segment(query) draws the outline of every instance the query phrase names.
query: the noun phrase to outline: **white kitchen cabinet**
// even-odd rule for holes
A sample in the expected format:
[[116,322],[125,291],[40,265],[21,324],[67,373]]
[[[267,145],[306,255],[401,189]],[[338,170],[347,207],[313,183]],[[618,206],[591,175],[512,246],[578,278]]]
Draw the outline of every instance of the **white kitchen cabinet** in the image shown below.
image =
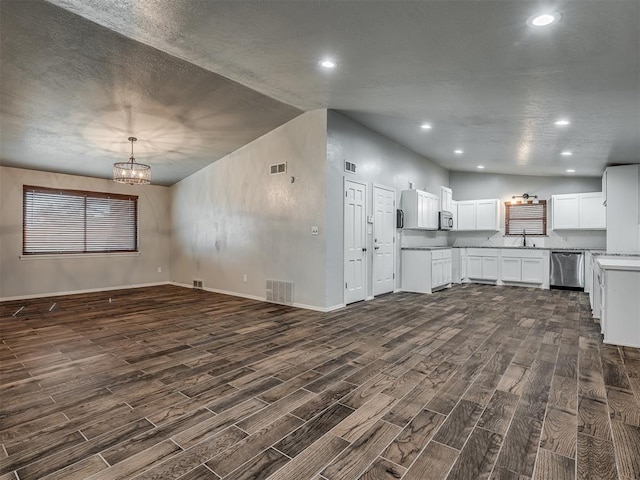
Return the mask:
[[438,230],[438,196],[433,194],[419,190],[406,190],[402,192],[402,208],[404,212],[404,228],[411,229]]
[[564,194],[562,195],[552,195],[552,221],[553,229],[579,229],[579,199],[578,194]]
[[541,250],[513,249],[501,249],[500,264],[501,268],[500,277],[500,282],[513,282],[539,284],[546,285],[548,281],[548,270],[545,278],[545,264],[549,264],[548,252]]
[[[619,257],[597,257],[596,263],[598,267],[598,277],[600,289],[599,308],[601,329],[604,343],[639,348],[640,344],[640,321],[639,317],[640,307],[640,260],[636,257]],[[597,285],[593,285],[594,290]]]
[[606,229],[606,208],[603,204],[603,195],[600,191],[594,193],[586,193],[579,196],[580,207],[579,208],[579,227],[585,229]]
[[522,275],[522,259],[513,257],[501,257],[501,279],[504,281],[510,281],[517,282],[521,281]]
[[457,204],[457,230],[464,231],[471,231],[475,230],[488,231],[499,231],[499,213],[500,203],[498,199],[487,199],[485,200],[478,200],[458,201]]
[[434,250],[416,249],[402,249],[402,291],[421,293],[431,293],[438,289],[450,286],[452,275],[452,256],[451,249],[438,249]]
[[479,230],[495,231],[499,230],[499,206],[500,208],[499,200],[495,199],[490,199],[488,200],[477,200],[476,221],[476,229]]
[[483,279],[482,270],[482,257],[473,255],[468,255],[467,260],[466,277],[470,279]]
[[441,186],[440,193],[440,211],[445,211],[452,212],[452,190],[447,187]]
[[603,197],[601,192],[594,192],[592,193],[569,194],[555,195],[551,196],[552,220],[552,230],[597,230],[606,228],[606,210],[603,204]]
[[[452,282],[452,258],[450,257],[448,258],[443,258],[443,279],[442,284],[444,285],[451,284]],[[449,250],[449,251],[451,255],[451,251]]]
[[451,209],[453,224],[452,230],[458,230],[458,202],[453,200],[452,199],[451,205]]
[[604,180],[607,186],[606,209],[606,249],[608,253],[640,253],[640,164],[610,167],[606,169]]
[[469,248],[467,251],[467,258],[466,277],[470,280],[481,280],[496,281],[498,278],[498,249],[485,249]]
[[458,211],[458,230],[476,230],[476,201],[457,201]]
[[498,280],[498,261],[497,257],[491,257],[487,256],[482,258],[483,279],[488,280]]
[[524,283],[530,283],[541,284],[545,282],[544,273],[544,263],[542,258],[522,258],[522,274],[521,281]]

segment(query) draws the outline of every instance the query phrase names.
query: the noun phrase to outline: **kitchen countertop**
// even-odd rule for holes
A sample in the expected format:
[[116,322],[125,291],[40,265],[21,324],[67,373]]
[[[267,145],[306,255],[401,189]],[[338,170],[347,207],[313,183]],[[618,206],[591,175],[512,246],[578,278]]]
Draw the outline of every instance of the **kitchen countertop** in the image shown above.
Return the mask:
[[616,256],[612,257],[608,256],[604,257],[598,257],[597,261],[603,269],[608,270],[625,270],[640,271],[640,255],[631,257],[629,256]]
[[600,251],[593,252],[593,255],[599,257],[603,256],[612,257],[631,257],[640,258],[640,253],[608,253],[604,250],[598,250]]
[[[604,250],[600,249],[582,248],[573,248],[563,247],[559,248],[545,247],[533,247],[511,246],[470,246],[458,247],[446,246],[424,247],[414,246],[416,247],[401,247],[401,250],[437,250],[442,249],[463,248],[486,249],[508,249],[531,250],[567,251],[582,251],[603,252],[601,253],[593,253],[596,255],[607,255]],[[617,255],[616,253],[611,255]]]

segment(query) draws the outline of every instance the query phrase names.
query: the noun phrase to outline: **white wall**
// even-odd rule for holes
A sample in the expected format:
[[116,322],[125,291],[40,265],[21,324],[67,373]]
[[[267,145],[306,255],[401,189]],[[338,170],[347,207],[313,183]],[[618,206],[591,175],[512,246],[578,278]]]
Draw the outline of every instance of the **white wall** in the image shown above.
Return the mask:
[[[266,279],[294,282],[294,300],[296,304],[323,309],[334,305],[326,302],[325,273],[326,109],[305,113],[172,186],[172,279],[179,283],[191,285],[194,279],[202,279],[206,288],[262,299],[266,297]],[[269,175],[269,164],[287,162],[287,174]],[[311,236],[311,226],[318,226],[320,235]]]
[[[0,167],[0,193],[1,197],[0,218],[0,298],[7,298],[129,286],[169,281],[169,260],[170,234],[169,206],[170,198],[169,188],[160,186],[136,187],[118,184],[109,180],[4,167]],[[74,255],[20,258],[22,249],[23,185],[130,194],[139,195],[139,244],[140,254],[105,254],[101,256]],[[157,273],[158,266],[163,270]]]
[[[461,172],[450,172],[450,185],[453,191],[453,200],[466,200],[492,198],[497,198],[501,200],[500,220],[501,230],[494,234],[490,232],[452,232],[449,237],[452,246],[522,246],[522,237],[504,237],[504,203],[514,195],[530,194],[537,195],[540,200],[548,200],[548,206],[552,194],[598,192],[602,190],[600,177],[579,177],[567,176],[560,177],[505,175],[489,173]],[[562,248],[597,248],[604,249],[606,240],[606,231],[563,231],[559,234],[550,229],[550,212],[548,209],[548,222],[547,237],[531,237],[527,240],[539,247]]]
[[[409,189],[409,182],[414,182],[414,188],[420,188],[439,195],[440,185],[449,186],[449,176],[448,171],[414,152],[336,112],[329,110],[327,130],[327,291],[331,304],[343,303],[344,270],[343,265],[343,192],[344,178],[367,183],[367,215],[373,214],[373,185],[378,184],[396,189],[396,201],[399,209],[402,190]],[[446,245],[448,240],[445,232],[424,232],[398,231],[396,263],[396,287],[400,288],[400,259],[399,250],[401,244]],[[368,234],[368,247],[367,270],[371,272],[373,261],[373,236]],[[344,160],[356,163],[357,171],[355,175],[344,171]],[[371,278],[369,274],[368,296],[373,290]]]

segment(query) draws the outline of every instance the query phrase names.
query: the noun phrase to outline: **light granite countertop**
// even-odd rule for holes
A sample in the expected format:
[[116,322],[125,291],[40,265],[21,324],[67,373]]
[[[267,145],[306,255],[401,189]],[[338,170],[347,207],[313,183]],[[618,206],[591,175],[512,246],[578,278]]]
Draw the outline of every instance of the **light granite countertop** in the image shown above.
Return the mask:
[[589,251],[594,252],[595,255],[611,255],[605,253],[605,251],[601,249],[594,249],[581,247],[575,248],[562,247],[558,248],[548,247],[533,247],[511,246],[466,246],[462,247],[442,246],[425,247],[416,246],[401,247],[401,250],[427,250],[425,251],[434,250],[460,248],[489,249],[504,249],[527,250],[537,250],[560,251]]
[[623,270],[640,271],[640,255],[632,256],[598,256],[597,261],[600,266],[606,270]]
[[635,252],[631,253],[608,253],[604,250],[600,250],[600,251],[593,252],[593,255],[599,257],[603,256],[610,257],[623,257],[636,258],[640,258],[640,253]]

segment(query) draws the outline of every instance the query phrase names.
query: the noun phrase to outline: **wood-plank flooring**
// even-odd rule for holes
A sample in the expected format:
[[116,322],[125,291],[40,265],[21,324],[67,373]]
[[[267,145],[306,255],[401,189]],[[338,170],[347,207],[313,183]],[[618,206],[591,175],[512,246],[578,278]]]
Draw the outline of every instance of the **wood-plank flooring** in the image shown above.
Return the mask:
[[584,293],[466,284],[430,295],[402,293],[384,296],[330,313],[320,313],[183,288],[165,286],[0,303],[1,333],[0,479],[170,479],[413,480],[640,479],[640,350],[602,345]]

